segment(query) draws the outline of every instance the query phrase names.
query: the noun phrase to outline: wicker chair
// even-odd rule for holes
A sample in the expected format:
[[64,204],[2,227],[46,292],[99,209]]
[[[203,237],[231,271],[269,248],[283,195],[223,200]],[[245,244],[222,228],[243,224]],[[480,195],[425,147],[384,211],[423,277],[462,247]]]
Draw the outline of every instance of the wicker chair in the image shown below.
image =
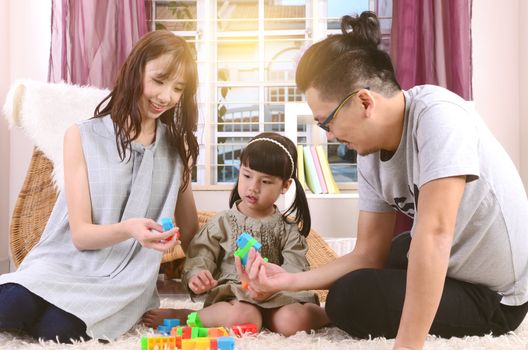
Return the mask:
[[[53,164],[38,148],[34,148],[32,157],[26,177],[16,203],[10,227],[10,248],[14,263],[19,266],[26,255],[39,240],[47,222],[57,197],[56,189],[52,182],[52,176]],[[316,267],[326,263],[336,258],[336,254],[326,243],[316,231],[312,230],[307,238],[309,247],[307,259],[312,267]],[[161,270],[172,278],[178,277],[178,270],[175,266],[181,266],[181,259],[185,256],[181,248],[178,246],[163,255]],[[211,212],[199,212],[199,221],[202,225],[215,213]],[[326,299],[326,291],[317,291],[322,301]]]

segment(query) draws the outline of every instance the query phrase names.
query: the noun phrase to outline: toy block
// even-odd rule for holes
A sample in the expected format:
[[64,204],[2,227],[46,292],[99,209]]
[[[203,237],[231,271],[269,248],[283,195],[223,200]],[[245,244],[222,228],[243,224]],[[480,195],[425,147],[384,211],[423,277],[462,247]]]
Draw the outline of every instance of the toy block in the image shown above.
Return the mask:
[[199,317],[199,316],[198,312],[191,312],[188,316],[187,320],[186,322],[188,326],[193,327],[203,327],[203,325]]
[[180,320],[178,319],[164,319],[164,325],[170,327],[172,329],[173,327],[180,326]]
[[208,350],[217,350],[217,339],[216,337],[214,338],[209,338],[210,340],[210,349]]
[[217,327],[215,328],[209,328],[208,331],[208,337],[215,337],[226,336],[229,334],[227,330],[223,327]]
[[175,350],[177,349],[174,337],[166,336],[156,336],[152,337],[141,337],[141,350],[156,350],[160,349],[165,350]]
[[175,339],[175,344],[177,349],[181,349],[182,345],[182,336],[180,335],[176,335],[172,337],[176,338]]
[[176,328],[175,326],[171,332],[171,335],[174,330],[175,335],[178,335],[182,337],[182,339],[190,339],[192,335],[192,331],[191,327],[183,326],[177,326]]
[[191,327],[191,337],[192,339],[197,338],[201,337],[199,336],[200,332],[200,328],[198,327]]
[[182,339],[181,350],[195,350],[196,348],[196,339]]
[[198,333],[198,337],[202,338],[204,337],[208,337],[209,329],[207,328],[201,327],[197,327]]
[[157,331],[162,334],[165,335],[169,335],[172,329],[173,328],[165,325],[160,325],[157,327]]
[[237,247],[238,247],[233,255],[240,257],[243,267],[245,267],[247,262],[248,255],[251,247],[253,247],[257,252],[261,247],[261,243],[254,238],[246,232],[243,232],[236,241]]
[[231,328],[231,329],[235,335],[240,336],[244,335],[245,334],[256,334],[257,332],[257,328],[255,324],[242,324],[240,325],[236,325],[232,327]]
[[234,350],[234,338],[229,336],[224,336],[226,337],[220,337],[216,339],[217,343],[217,350]]
[[168,231],[172,229],[174,227],[173,224],[172,219],[168,217],[163,217],[161,220],[161,224],[163,227],[164,231]]
[[[166,231],[168,231],[174,228],[174,225],[172,219],[168,217],[164,217],[162,218],[161,219],[161,225],[163,226],[163,230]],[[162,241],[169,241],[172,237],[171,235]],[[180,235],[176,234],[176,238],[179,238],[179,236]]]
[[197,338],[195,343],[196,345],[195,349],[198,350],[210,350],[210,342],[211,342],[209,338]]

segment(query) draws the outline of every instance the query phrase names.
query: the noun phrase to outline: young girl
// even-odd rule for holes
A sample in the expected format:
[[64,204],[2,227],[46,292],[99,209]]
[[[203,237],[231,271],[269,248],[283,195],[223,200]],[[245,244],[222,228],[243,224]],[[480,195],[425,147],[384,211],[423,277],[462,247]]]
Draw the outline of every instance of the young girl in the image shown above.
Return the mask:
[[[310,216],[305,193],[297,178],[296,147],[289,139],[274,133],[262,133],[251,140],[241,155],[239,176],[230,198],[230,209],[209,220],[195,236],[189,246],[182,279],[183,284],[194,294],[208,293],[203,308],[197,314],[198,318],[205,327],[226,326],[249,323],[256,324],[258,328],[264,327],[287,336],[303,330],[308,331],[322,327],[328,323],[326,315],[313,292],[281,292],[270,295],[256,295],[242,286],[235,265],[236,240],[243,232],[247,232],[262,244],[260,253],[289,272],[310,270],[306,257],[307,249],[306,237],[310,229]],[[147,312],[143,318],[146,325],[154,327],[162,323],[163,318],[179,318],[185,321],[192,310],[177,310],[164,309]],[[296,188],[295,202],[282,215],[274,204],[281,194],[285,193],[294,180]],[[287,217],[295,211],[296,215],[293,220]]]
[[26,257],[16,272],[0,276],[0,330],[24,331],[36,338],[65,342],[82,338],[113,339],[128,331],[146,310],[159,304],[156,288],[159,265],[164,251],[180,243],[176,238],[163,241],[176,232],[178,227],[164,233],[159,218],[173,215],[181,233],[181,242],[185,248],[198,228],[197,215],[190,185],[190,165],[195,162],[198,151],[197,142],[193,133],[197,119],[195,99],[197,73],[193,55],[184,40],[167,31],[150,32],[138,41],[121,69],[113,91],[97,106],[93,118],[71,126],[64,136],[65,189],[60,194],[40,241]]

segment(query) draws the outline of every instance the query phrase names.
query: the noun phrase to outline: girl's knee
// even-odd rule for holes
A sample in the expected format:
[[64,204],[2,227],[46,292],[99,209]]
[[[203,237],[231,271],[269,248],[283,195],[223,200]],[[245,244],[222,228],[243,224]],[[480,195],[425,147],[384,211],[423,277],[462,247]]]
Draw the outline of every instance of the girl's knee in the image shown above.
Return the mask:
[[240,302],[236,302],[232,304],[232,312],[230,312],[226,326],[231,327],[237,325],[250,323],[256,325],[259,331],[262,324],[262,316],[260,310],[254,305],[248,303]]
[[327,322],[321,321],[314,318],[324,315],[324,310],[320,309],[320,313],[316,312],[312,307],[317,308],[320,306],[308,304],[291,304],[282,307],[274,313],[269,326],[272,331],[279,333],[285,336],[290,336],[300,331],[304,331],[309,332],[313,329],[318,328]]

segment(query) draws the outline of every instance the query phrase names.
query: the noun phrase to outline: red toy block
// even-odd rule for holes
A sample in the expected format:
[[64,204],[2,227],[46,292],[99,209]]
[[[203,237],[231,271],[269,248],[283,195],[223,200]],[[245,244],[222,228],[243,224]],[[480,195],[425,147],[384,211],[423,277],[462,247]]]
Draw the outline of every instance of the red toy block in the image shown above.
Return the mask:
[[235,335],[240,336],[244,335],[245,334],[256,334],[257,332],[257,326],[254,324],[243,324],[241,325],[236,325],[232,327],[231,328],[231,329]]

